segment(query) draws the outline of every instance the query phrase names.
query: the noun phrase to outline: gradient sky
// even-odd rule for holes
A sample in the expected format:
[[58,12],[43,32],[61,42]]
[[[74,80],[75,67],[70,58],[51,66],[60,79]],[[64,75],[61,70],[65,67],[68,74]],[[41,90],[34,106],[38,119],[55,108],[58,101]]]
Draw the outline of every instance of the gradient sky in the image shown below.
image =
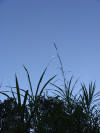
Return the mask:
[[15,79],[15,73],[17,73],[21,86],[27,88],[27,84],[25,76],[26,76],[24,70],[22,66],[23,64],[27,67],[30,72],[33,83],[34,89],[40,76],[42,72],[48,63],[52,60],[52,62],[49,67],[45,79],[49,78],[51,75],[58,74],[59,75],[58,71],[59,67],[57,59],[55,58],[56,54],[53,44],[55,42],[59,49],[60,54],[62,59],[64,68],[68,78],[69,73],[69,69],[74,76],[76,80],[78,77],[80,82],[84,81],[87,85],[90,81],[96,81],[97,90],[100,90],[100,30],[100,0],[0,0],[0,81],[2,85],[14,85]]

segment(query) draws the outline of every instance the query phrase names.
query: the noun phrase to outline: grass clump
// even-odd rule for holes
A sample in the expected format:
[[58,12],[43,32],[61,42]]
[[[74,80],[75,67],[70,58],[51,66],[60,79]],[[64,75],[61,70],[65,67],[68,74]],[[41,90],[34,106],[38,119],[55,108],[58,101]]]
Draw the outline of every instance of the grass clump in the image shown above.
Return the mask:
[[[38,82],[37,87],[35,92],[34,92],[31,81],[29,72],[25,66],[24,67],[25,72],[26,72],[29,85],[29,90],[27,90],[21,89],[19,85],[17,76],[15,74],[15,78],[16,86],[14,87],[10,87],[12,96],[11,98],[7,93],[10,91],[1,91],[0,93],[6,96],[8,98],[1,102],[0,103],[0,133],[32,133],[62,133],[60,132],[67,133],[100,133],[100,115],[99,108],[98,110],[97,106],[99,103],[99,93],[95,93],[95,83],[90,83],[88,87],[83,83],[81,86],[80,90],[78,95],[75,95],[73,91],[74,91],[77,80],[73,83],[73,76],[68,80],[67,81],[64,72],[63,65],[56,45],[54,44],[55,49],[56,49],[58,60],[59,60],[60,68],[62,75],[63,83],[63,87],[60,87],[59,85],[52,83],[52,80],[56,78],[56,75],[50,78],[44,83],[43,87],[40,87],[41,84],[43,80],[47,70],[47,66],[44,70]],[[57,95],[55,96],[43,95],[43,93],[46,88],[49,84],[53,86],[53,92]],[[23,102],[22,100],[23,97]]]

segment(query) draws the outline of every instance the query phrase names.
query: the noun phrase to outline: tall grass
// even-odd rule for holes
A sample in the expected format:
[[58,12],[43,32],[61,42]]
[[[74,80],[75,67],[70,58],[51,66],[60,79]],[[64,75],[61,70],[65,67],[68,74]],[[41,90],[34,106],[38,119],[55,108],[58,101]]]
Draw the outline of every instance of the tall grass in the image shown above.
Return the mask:
[[[38,133],[42,132],[43,129],[43,133],[58,133],[60,130],[59,126],[54,123],[59,123],[63,126],[60,127],[64,130],[64,133],[100,133],[100,114],[97,105],[99,105],[99,99],[100,93],[95,93],[95,89],[96,89],[95,83],[90,83],[88,87],[83,83],[81,84],[80,93],[78,95],[74,94],[74,90],[78,81],[73,82],[73,76],[71,76],[69,80],[65,76],[63,64],[56,45],[55,43],[54,45],[59,63],[60,67],[60,70],[62,74],[63,84],[64,87],[60,87],[59,85],[52,83],[52,80],[56,78],[56,75],[53,76],[46,81],[42,87],[41,88],[41,83],[42,83],[47,70],[47,66],[44,70],[39,79],[37,86],[35,90],[33,89],[31,80],[30,75],[28,69],[24,66],[23,66],[26,73],[27,79],[29,85],[29,89],[27,90],[21,89],[18,80],[17,75],[15,75],[15,79],[16,85],[15,87],[10,87],[12,91],[0,91],[0,94],[5,95],[8,99],[12,98],[6,93],[11,92],[13,98],[16,104],[16,107],[18,111],[18,115],[20,116],[21,125],[24,123],[24,128],[20,131],[26,131],[23,129],[36,129],[35,132]],[[52,96],[52,101],[48,96],[47,99],[43,97],[43,93],[46,88],[50,83],[55,89],[54,88],[54,93],[56,93],[57,97],[58,98],[56,98]],[[26,118],[26,111],[28,116],[26,120]],[[52,115],[54,116],[54,121],[52,116]],[[27,133],[31,131],[27,130]],[[20,129],[23,127],[21,126],[20,125]],[[45,126],[46,125],[45,129],[43,126]],[[23,96],[23,100],[22,102],[22,98]],[[42,126],[38,125],[41,124]],[[64,128],[61,127],[63,127],[64,124]],[[60,121],[62,122],[57,122]]]

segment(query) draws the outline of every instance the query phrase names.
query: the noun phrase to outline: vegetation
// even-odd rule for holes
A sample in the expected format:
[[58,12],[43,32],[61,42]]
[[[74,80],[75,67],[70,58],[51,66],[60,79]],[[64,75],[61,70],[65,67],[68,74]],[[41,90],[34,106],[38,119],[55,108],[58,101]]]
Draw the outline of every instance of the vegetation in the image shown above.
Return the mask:
[[[99,102],[99,93],[95,93],[95,83],[90,83],[88,87],[83,83],[78,94],[79,95],[74,94],[73,91],[77,82],[73,83],[73,77],[66,81],[66,80],[61,59],[58,53],[58,51],[56,45],[54,45],[56,49],[58,59],[59,59],[60,66],[62,74],[63,82],[63,86],[65,87],[60,87],[59,85],[52,83],[52,80],[57,77],[55,75],[49,79],[47,81],[43,86],[44,87],[40,88],[41,83],[42,83],[44,76],[47,70],[47,66],[46,68],[43,72],[41,76],[37,85],[36,91],[34,93],[29,73],[25,66],[24,67],[25,70],[28,78],[28,82],[30,87],[30,90],[25,90],[20,88],[19,85],[18,80],[16,74],[15,76],[16,86],[14,87],[10,87],[12,96],[11,98],[6,92],[10,92],[8,91],[1,91],[0,94],[4,95],[8,98],[1,102],[0,103],[0,133],[53,133],[100,133],[100,113],[98,108]],[[54,96],[50,96],[43,93],[49,83],[50,84],[52,85],[54,89],[53,90]]]

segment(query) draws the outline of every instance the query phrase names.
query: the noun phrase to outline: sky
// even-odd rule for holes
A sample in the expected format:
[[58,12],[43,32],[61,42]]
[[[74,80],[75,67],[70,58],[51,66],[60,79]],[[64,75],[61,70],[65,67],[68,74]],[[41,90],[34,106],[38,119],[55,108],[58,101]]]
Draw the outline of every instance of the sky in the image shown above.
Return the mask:
[[100,80],[100,0],[0,0],[0,83],[2,87],[7,85],[14,86],[15,84],[15,72],[18,76],[19,82],[22,87],[27,88],[27,81],[26,74],[23,68],[23,63],[27,67],[30,73],[34,89],[35,89],[41,74],[49,62],[49,66],[46,74],[44,80],[45,81],[57,73],[57,80],[61,79],[61,76],[59,67],[59,63],[56,57],[56,53],[55,49],[53,45],[55,41],[58,48],[63,64],[67,80],[73,74],[75,79],[79,79],[79,83],[84,81],[87,85],[91,81],[96,81],[96,88],[99,92],[100,83],[99,78]]

